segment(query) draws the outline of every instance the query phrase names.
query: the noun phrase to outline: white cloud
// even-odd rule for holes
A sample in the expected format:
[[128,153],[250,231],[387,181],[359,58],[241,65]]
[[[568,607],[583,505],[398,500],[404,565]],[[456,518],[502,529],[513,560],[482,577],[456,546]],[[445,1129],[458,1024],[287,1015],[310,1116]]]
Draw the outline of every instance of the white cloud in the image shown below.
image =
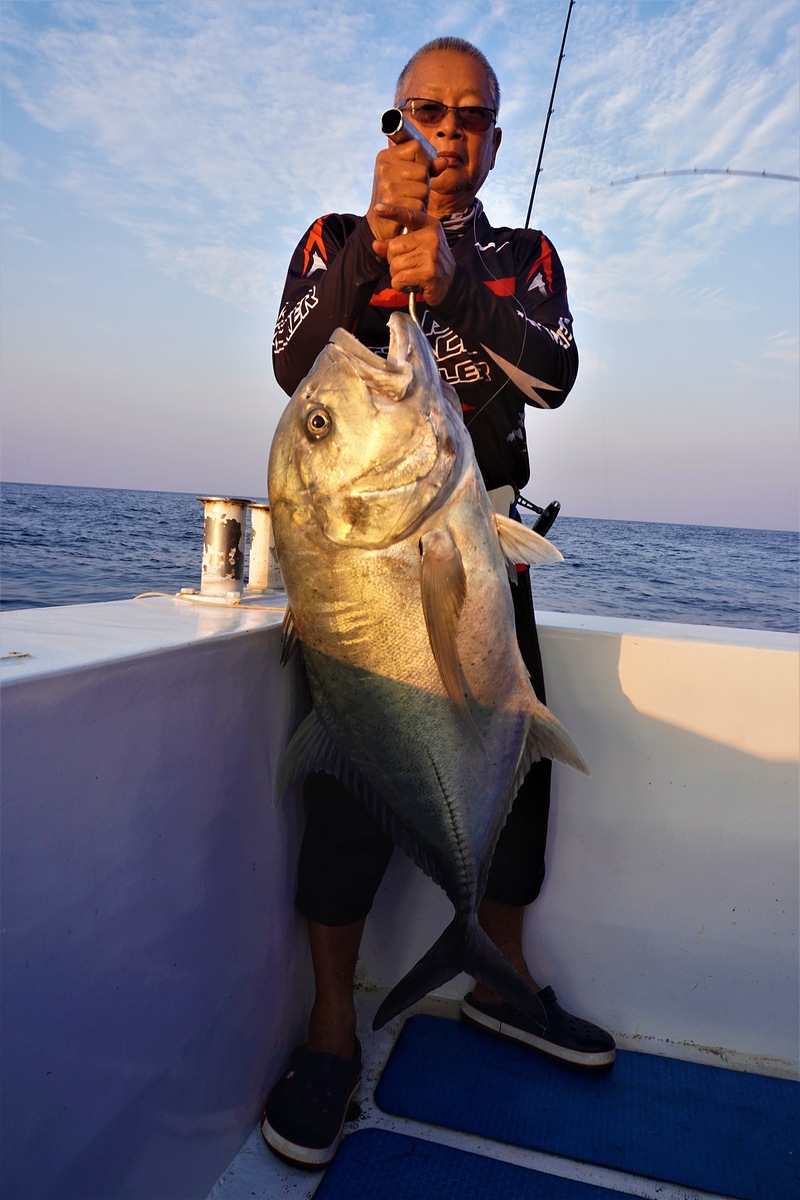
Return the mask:
[[10,206],[3,206],[0,210],[0,221],[4,222],[4,235],[18,241],[25,241],[39,245],[43,244],[41,238],[31,234],[25,226],[16,221],[16,216],[15,209]]
[[[116,223],[143,239],[150,257],[171,274],[182,271],[198,289],[249,309],[265,292],[263,273],[256,267],[270,247],[275,216],[301,212],[300,226],[324,209],[352,206],[356,200],[355,178],[368,178],[382,102],[376,84],[363,78],[357,90],[340,74],[342,62],[368,34],[368,20],[356,9],[349,13],[320,6],[314,13],[291,6],[218,3],[160,5],[78,3],[61,5],[54,13],[57,25],[41,30],[18,4],[6,34],[7,86],[31,120],[63,137],[64,168],[56,178],[82,212]],[[375,113],[373,146],[364,135],[370,113]],[[281,246],[281,280],[288,250]],[[7,160],[13,168],[19,158],[12,149]]]
[[267,311],[270,322],[277,314],[279,296],[286,265],[284,259],[263,249],[259,251],[249,247],[233,247],[227,244],[181,245],[153,236],[148,231],[144,236],[149,260],[171,278],[185,277],[198,292],[233,305],[245,312]]
[[769,336],[767,340],[767,346],[764,352],[765,357],[775,359],[790,366],[797,367],[800,362],[800,338],[796,332],[782,331]]

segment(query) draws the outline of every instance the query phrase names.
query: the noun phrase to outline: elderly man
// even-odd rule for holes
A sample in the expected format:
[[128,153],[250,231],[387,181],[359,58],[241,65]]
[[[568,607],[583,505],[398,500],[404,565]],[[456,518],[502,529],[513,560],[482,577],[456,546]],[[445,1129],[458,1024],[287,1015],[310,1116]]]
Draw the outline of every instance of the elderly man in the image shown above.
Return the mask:
[[[376,157],[371,200],[365,216],[331,215],[318,219],[299,244],[290,265],[273,344],[275,376],[287,394],[293,392],[336,327],[345,327],[376,352],[388,349],[388,316],[415,292],[419,322],[435,353],[441,375],[456,387],[487,490],[523,487],[530,477],[524,421],[526,404],[547,410],[563,403],[575,380],[578,364],[563,270],[553,247],[540,232],[491,227],[476,196],[494,164],[502,138],[496,121],[500,93],[495,73],[481,52],[459,38],[440,38],[420,48],[398,79],[396,104],[437,150],[433,165],[415,139],[389,146]],[[329,775],[315,775],[307,783],[307,823],[300,858],[297,907],[307,917],[316,989],[305,1046],[298,1047],[267,1098],[261,1126],[266,1143],[279,1155],[301,1165],[319,1167],[333,1159],[348,1107],[360,1081],[361,1053],[356,1037],[353,980],[363,927],[393,847],[358,803]],[[546,1026],[537,1025],[480,984],[462,1002],[462,1018],[476,1027],[525,1044],[537,1052],[583,1069],[607,1068],[614,1061],[614,1041],[607,1032],[562,1010],[552,990],[536,982],[522,952],[524,909],[537,897],[543,880],[551,763],[535,763],[524,782],[497,847],[479,917],[482,927],[539,995],[548,1019]],[[512,589],[519,644],[538,697],[544,702],[544,684],[527,570]]]

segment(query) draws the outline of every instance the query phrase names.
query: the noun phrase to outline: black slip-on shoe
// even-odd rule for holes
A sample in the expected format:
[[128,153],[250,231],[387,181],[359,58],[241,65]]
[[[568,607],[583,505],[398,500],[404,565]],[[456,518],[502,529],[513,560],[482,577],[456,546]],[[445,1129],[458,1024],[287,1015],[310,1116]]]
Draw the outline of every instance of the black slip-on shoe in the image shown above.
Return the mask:
[[547,1057],[580,1069],[589,1070],[608,1069],[615,1061],[615,1043],[613,1037],[601,1028],[567,1012],[559,1005],[552,987],[547,986],[537,994],[547,1014],[547,1025],[542,1027],[509,1003],[483,1003],[475,999],[473,992],[464,997],[461,1006],[461,1017],[470,1026],[506,1039],[520,1043]]
[[301,1046],[292,1052],[285,1070],[273,1086],[265,1102],[260,1124],[262,1135],[268,1147],[281,1158],[297,1166],[320,1169],[332,1161],[339,1146],[348,1109],[361,1081],[362,1065],[361,1047],[356,1039],[355,1056],[349,1061],[324,1052],[309,1051]]

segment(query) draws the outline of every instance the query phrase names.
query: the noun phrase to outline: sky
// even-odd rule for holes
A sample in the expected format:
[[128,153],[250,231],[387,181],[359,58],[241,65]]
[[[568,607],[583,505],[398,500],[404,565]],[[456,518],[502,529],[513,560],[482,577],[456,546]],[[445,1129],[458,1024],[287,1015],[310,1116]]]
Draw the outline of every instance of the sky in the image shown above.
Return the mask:
[[[286,399],[272,377],[271,338],[289,258],[305,230],[322,212],[367,210],[374,156],[385,144],[378,127],[401,67],[421,42],[446,33],[466,37],[485,51],[501,80],[503,145],[481,196],[493,224],[524,224],[568,7],[568,0],[400,0],[391,6],[367,0],[2,0],[2,181],[0,235],[0,468],[8,480],[263,497],[270,441]],[[577,0],[572,13],[531,223],[547,233],[565,265],[582,366],[574,390],[559,411],[527,410],[532,477],[525,494],[540,505],[557,498],[572,516],[786,529],[798,528],[800,461],[800,184],[768,176],[800,176],[800,0]],[[629,182],[636,175],[698,170]]]

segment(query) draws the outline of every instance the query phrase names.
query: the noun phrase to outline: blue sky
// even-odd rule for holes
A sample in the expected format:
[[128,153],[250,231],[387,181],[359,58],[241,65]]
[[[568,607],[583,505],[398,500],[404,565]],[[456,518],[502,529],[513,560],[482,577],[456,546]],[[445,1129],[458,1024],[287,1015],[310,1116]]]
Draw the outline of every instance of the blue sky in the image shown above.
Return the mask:
[[[366,210],[381,111],[391,103],[396,74],[420,41],[447,32],[471,38],[488,54],[501,81],[503,145],[482,197],[493,222],[523,225],[567,9],[567,0],[460,0],[456,3],[274,0],[2,1],[2,474],[9,480],[263,496],[270,438],[285,401],[271,374],[270,341],[288,258],[307,225],[322,212]],[[670,176],[608,188],[612,179],[698,167],[800,175],[800,4],[795,0],[580,0],[574,8],[532,221],[547,232],[565,263],[581,361],[578,383],[563,409],[527,416],[533,475],[526,493],[540,504],[556,497],[571,515],[781,528],[797,528],[800,455],[798,308],[800,187],[796,183],[736,176]]]

